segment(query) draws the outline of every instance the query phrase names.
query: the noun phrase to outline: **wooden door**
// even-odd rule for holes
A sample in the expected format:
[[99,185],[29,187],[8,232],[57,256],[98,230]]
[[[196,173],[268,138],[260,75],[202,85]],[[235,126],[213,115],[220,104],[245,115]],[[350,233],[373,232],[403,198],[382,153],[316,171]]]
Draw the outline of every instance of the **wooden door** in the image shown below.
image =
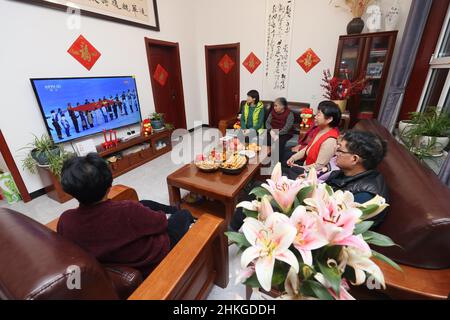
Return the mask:
[[175,43],[145,38],[145,42],[154,101],[156,112],[164,113],[165,122],[173,124],[177,128],[187,128],[186,121],[184,98],[179,48],[179,44]]
[[230,118],[234,116],[238,113],[239,107],[240,77],[240,43],[235,44],[207,46],[205,48],[208,100],[209,122],[210,127],[217,127],[220,120]]

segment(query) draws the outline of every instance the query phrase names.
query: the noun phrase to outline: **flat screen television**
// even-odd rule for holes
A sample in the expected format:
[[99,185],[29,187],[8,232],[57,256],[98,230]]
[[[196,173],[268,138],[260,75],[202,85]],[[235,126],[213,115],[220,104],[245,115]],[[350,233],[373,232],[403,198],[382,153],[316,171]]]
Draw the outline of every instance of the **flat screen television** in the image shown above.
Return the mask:
[[62,143],[99,133],[105,130],[115,129],[141,122],[141,112],[135,78],[131,76],[115,76],[113,77],[56,78],[50,79],[30,79],[45,123],[49,134],[55,143]]

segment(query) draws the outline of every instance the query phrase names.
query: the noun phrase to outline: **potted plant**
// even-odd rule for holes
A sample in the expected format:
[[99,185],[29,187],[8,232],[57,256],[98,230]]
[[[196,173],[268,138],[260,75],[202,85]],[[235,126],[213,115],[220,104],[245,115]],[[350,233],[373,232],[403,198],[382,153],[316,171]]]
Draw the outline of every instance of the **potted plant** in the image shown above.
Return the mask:
[[409,115],[410,119],[406,120],[401,120],[398,125],[399,135],[402,140],[406,143],[410,140],[411,140],[411,136],[410,132],[413,128],[417,127],[417,125],[423,115],[423,113],[419,112],[410,112]]
[[30,143],[23,149],[28,149],[30,150],[27,155],[22,161],[22,167],[26,170],[33,174],[37,172],[36,170],[37,166],[48,167],[55,176],[59,178],[61,173],[62,165],[63,162],[72,155],[72,154],[65,151],[60,147],[54,144],[50,137],[46,135],[42,135],[40,139],[34,135],[34,140]]
[[450,140],[450,115],[444,112],[439,112],[436,107],[428,107],[426,111],[422,113],[413,113],[412,118],[412,122],[416,124],[407,132],[407,139],[414,152],[426,156],[436,156],[441,154],[444,148],[446,148]]
[[164,115],[163,113],[159,113],[155,112],[150,115],[151,124],[153,129],[158,130],[162,129],[164,126]]
[[336,77],[332,77],[330,70],[323,70],[323,77],[321,87],[325,89],[324,97],[336,103],[340,108],[342,113],[345,112],[347,101],[347,99],[354,95],[359,94],[365,88],[366,84],[366,78],[364,77],[360,79],[353,82],[347,79],[340,79]]

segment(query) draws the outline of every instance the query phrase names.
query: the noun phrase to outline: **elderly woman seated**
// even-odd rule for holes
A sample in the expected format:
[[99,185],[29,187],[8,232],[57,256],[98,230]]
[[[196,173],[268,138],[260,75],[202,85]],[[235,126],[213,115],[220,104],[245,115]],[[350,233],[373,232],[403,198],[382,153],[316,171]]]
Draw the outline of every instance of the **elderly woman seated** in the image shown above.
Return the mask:
[[266,122],[268,145],[273,147],[274,152],[278,153],[280,159],[287,142],[292,136],[291,129],[292,131],[294,120],[294,116],[292,112],[287,105],[287,100],[284,98],[278,98],[274,101],[274,105],[268,116]]

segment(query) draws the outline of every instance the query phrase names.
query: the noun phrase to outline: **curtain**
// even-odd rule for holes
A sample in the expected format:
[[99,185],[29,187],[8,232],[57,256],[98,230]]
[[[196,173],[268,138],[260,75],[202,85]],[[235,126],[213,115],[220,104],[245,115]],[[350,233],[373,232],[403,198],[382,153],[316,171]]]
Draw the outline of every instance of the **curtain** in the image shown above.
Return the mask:
[[439,177],[443,183],[449,187],[450,187],[450,156],[448,156],[444,164],[443,165],[439,174]]
[[405,90],[407,85],[416,59],[417,53],[432,5],[433,0],[413,0],[411,6],[399,51],[392,78],[388,87],[387,96],[383,105],[378,119],[382,125],[392,132],[396,122],[404,96]]

